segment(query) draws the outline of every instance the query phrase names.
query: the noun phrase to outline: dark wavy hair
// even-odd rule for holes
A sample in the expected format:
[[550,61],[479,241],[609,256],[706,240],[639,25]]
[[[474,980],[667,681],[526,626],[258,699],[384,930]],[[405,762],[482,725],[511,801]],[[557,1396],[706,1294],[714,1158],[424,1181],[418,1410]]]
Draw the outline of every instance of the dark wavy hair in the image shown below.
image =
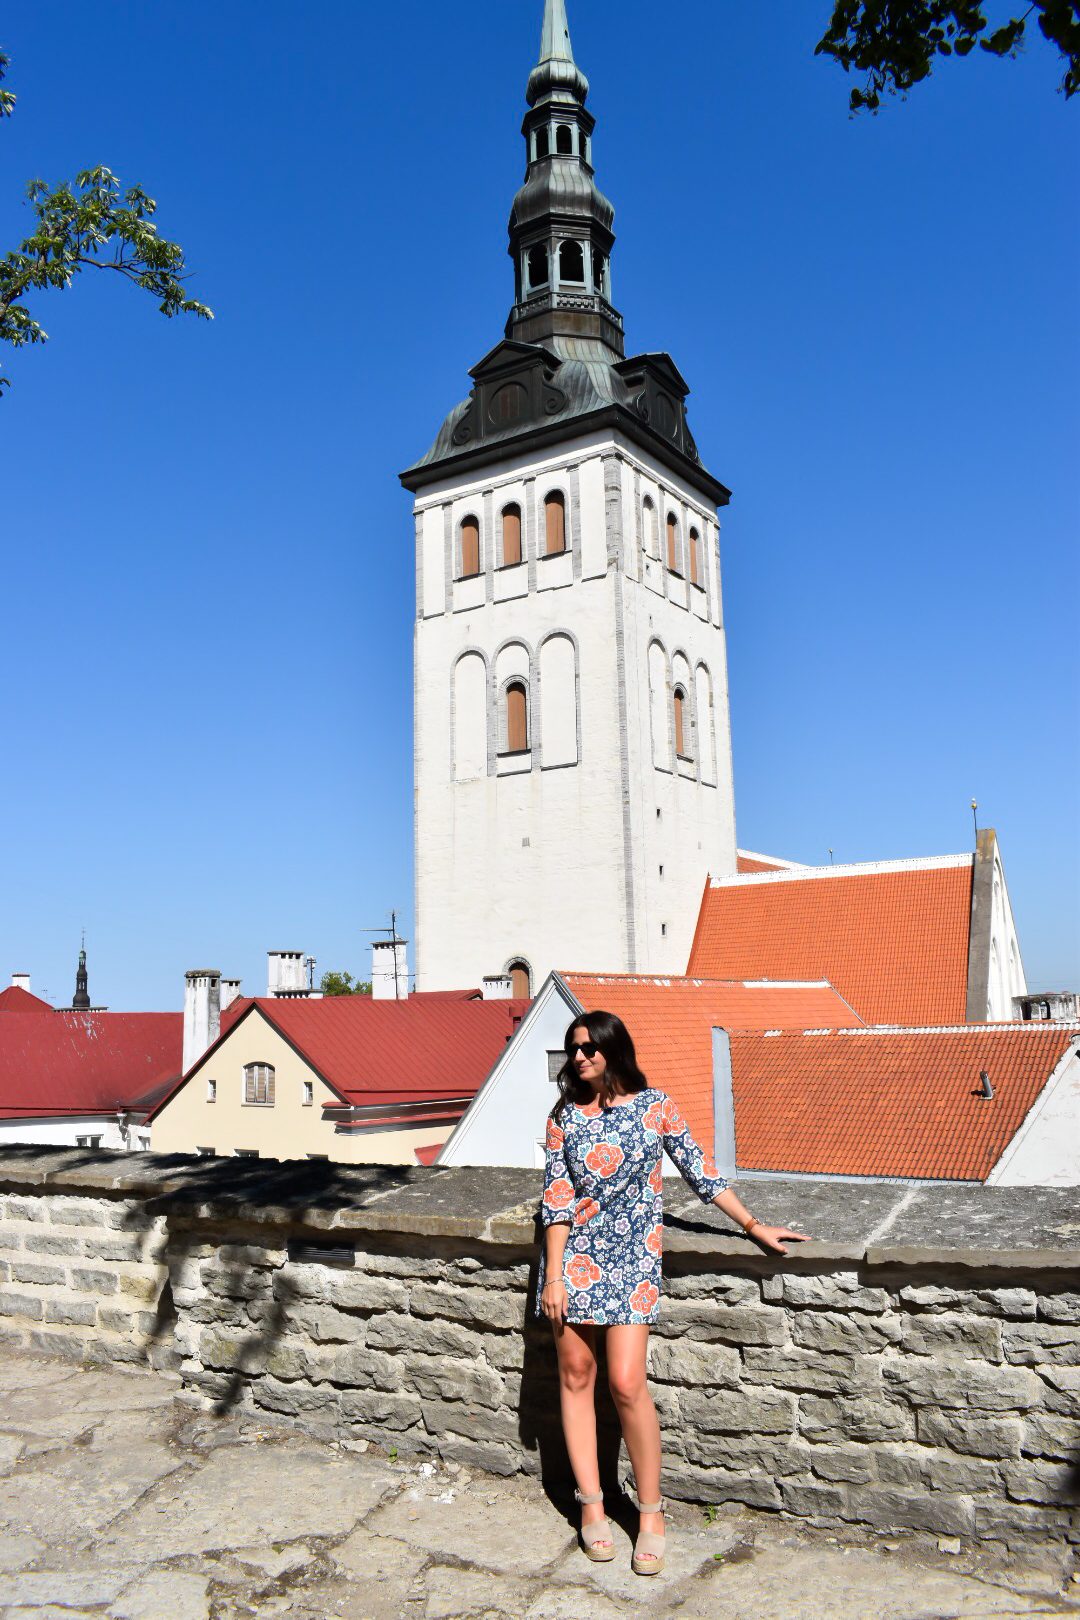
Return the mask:
[[579,1079],[571,1057],[574,1030],[584,1026],[606,1060],[606,1069],[600,1096],[601,1108],[610,1107],[618,1085],[625,1092],[637,1092],[647,1087],[648,1081],[638,1065],[632,1038],[619,1016],[597,1009],[575,1017],[567,1029],[564,1039],[566,1059],[556,1078],[560,1094],[550,1116],[557,1121],[571,1103],[584,1104],[592,1098],[593,1091]]

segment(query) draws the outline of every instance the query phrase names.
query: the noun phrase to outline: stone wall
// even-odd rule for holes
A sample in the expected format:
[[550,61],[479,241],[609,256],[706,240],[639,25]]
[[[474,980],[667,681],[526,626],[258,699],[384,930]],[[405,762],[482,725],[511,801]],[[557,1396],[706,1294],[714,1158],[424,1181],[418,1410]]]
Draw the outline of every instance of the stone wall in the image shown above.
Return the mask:
[[[432,1453],[500,1473],[566,1474],[549,1331],[527,1309],[535,1274],[538,1173],[210,1160],[8,1148],[0,1157],[0,1343],[86,1360],[144,1361],[180,1370],[184,1400],[272,1413],[324,1436]],[[665,1302],[651,1344],[651,1374],[665,1434],[665,1487],[672,1496],[709,1503],[737,1501],[827,1525],[851,1524],[1000,1540],[1075,1539],[1080,1429],[1080,1257],[1069,1191],[771,1181],[742,1189],[763,1219],[796,1221],[816,1239],[784,1260],[766,1257],[678,1188],[668,1200]],[[614,1481],[619,1445],[610,1403],[601,1403],[603,1469]]]

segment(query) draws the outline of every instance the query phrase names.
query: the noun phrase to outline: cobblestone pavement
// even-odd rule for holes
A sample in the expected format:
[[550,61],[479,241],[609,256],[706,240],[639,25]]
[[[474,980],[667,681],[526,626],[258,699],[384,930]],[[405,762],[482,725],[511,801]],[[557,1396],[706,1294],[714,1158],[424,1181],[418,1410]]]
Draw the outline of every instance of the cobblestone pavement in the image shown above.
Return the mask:
[[607,1620],[641,1613],[735,1620],[933,1620],[948,1616],[1080,1615],[1080,1583],[1068,1555],[1034,1551],[1022,1562],[955,1550],[913,1537],[828,1537],[763,1514],[720,1509],[709,1523],[704,1512],[677,1504],[669,1525],[668,1569],[646,1581],[629,1570],[631,1517],[617,1525],[618,1558],[607,1566],[591,1565],[577,1548],[572,1526],[534,1480],[505,1480],[380,1452],[340,1449],[244,1415],[218,1419],[173,1402],[175,1382],[160,1374],[80,1369],[64,1363],[0,1355],[0,1614],[13,1620],[225,1620],[286,1614],[297,1620],[453,1620]]

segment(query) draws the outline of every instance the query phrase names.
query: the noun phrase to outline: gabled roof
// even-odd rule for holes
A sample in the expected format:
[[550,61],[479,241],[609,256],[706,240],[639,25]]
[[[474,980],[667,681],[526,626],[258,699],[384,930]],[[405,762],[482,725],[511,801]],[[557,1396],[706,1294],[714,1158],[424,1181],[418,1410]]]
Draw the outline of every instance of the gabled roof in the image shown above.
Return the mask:
[[214,1056],[241,1022],[255,1015],[266,1019],[348,1106],[395,1105],[467,1098],[476,1092],[530,1004],[526,999],[479,1000],[421,995],[399,1000],[380,1000],[365,996],[313,998],[254,998],[232,1004],[225,1012],[234,1015],[217,1040],[156,1108],[159,1113],[183,1085]]
[[183,1013],[50,1012],[54,1015],[46,1018],[38,1012],[5,1014],[0,1020],[0,1118],[9,1119],[111,1113],[119,1102],[137,1111],[152,1107],[179,1072],[182,1063]]
[[928,859],[765,871],[709,880],[705,888],[688,967],[689,974],[712,977],[828,979],[868,1023],[959,1024],[966,1016],[973,859],[969,854]]
[[[731,1039],[737,1169],[811,1174],[985,1181],[1073,1040],[1080,1036],[1080,1024],[972,1024],[955,1028],[889,1029],[867,1028],[812,1033],[738,1034]],[[986,1069],[995,1097],[982,1101],[978,1076]]]
[[48,1002],[17,985],[10,985],[0,992],[0,1013],[35,1014],[52,1014],[57,1010]]
[[585,1010],[603,1009],[620,1016],[631,1034],[640,1066],[650,1083],[673,1095],[699,1142],[714,1149],[712,1031],[715,1026],[729,1030],[858,1026],[861,1018],[828,983],[775,983],[704,980],[685,977],[586,974],[569,972],[556,975]]
[[737,872],[741,874],[757,872],[770,872],[782,870],[806,870],[800,863],[751,851],[740,849],[737,852]]

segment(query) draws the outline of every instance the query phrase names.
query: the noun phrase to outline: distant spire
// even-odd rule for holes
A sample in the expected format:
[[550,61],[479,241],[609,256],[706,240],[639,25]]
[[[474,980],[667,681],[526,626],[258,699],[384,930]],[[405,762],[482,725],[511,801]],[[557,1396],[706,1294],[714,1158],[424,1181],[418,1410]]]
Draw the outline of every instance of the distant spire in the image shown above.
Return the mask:
[[539,60],[529,78],[526,94],[529,104],[533,105],[545,94],[562,89],[584,103],[588,93],[588,80],[575,63],[569,31],[565,0],[545,0]]
[[75,994],[72,1001],[72,1009],[77,1010],[90,1010],[90,1000],[88,992],[88,978],[86,961],[85,938],[85,932],[83,938],[83,946],[79,952]]

